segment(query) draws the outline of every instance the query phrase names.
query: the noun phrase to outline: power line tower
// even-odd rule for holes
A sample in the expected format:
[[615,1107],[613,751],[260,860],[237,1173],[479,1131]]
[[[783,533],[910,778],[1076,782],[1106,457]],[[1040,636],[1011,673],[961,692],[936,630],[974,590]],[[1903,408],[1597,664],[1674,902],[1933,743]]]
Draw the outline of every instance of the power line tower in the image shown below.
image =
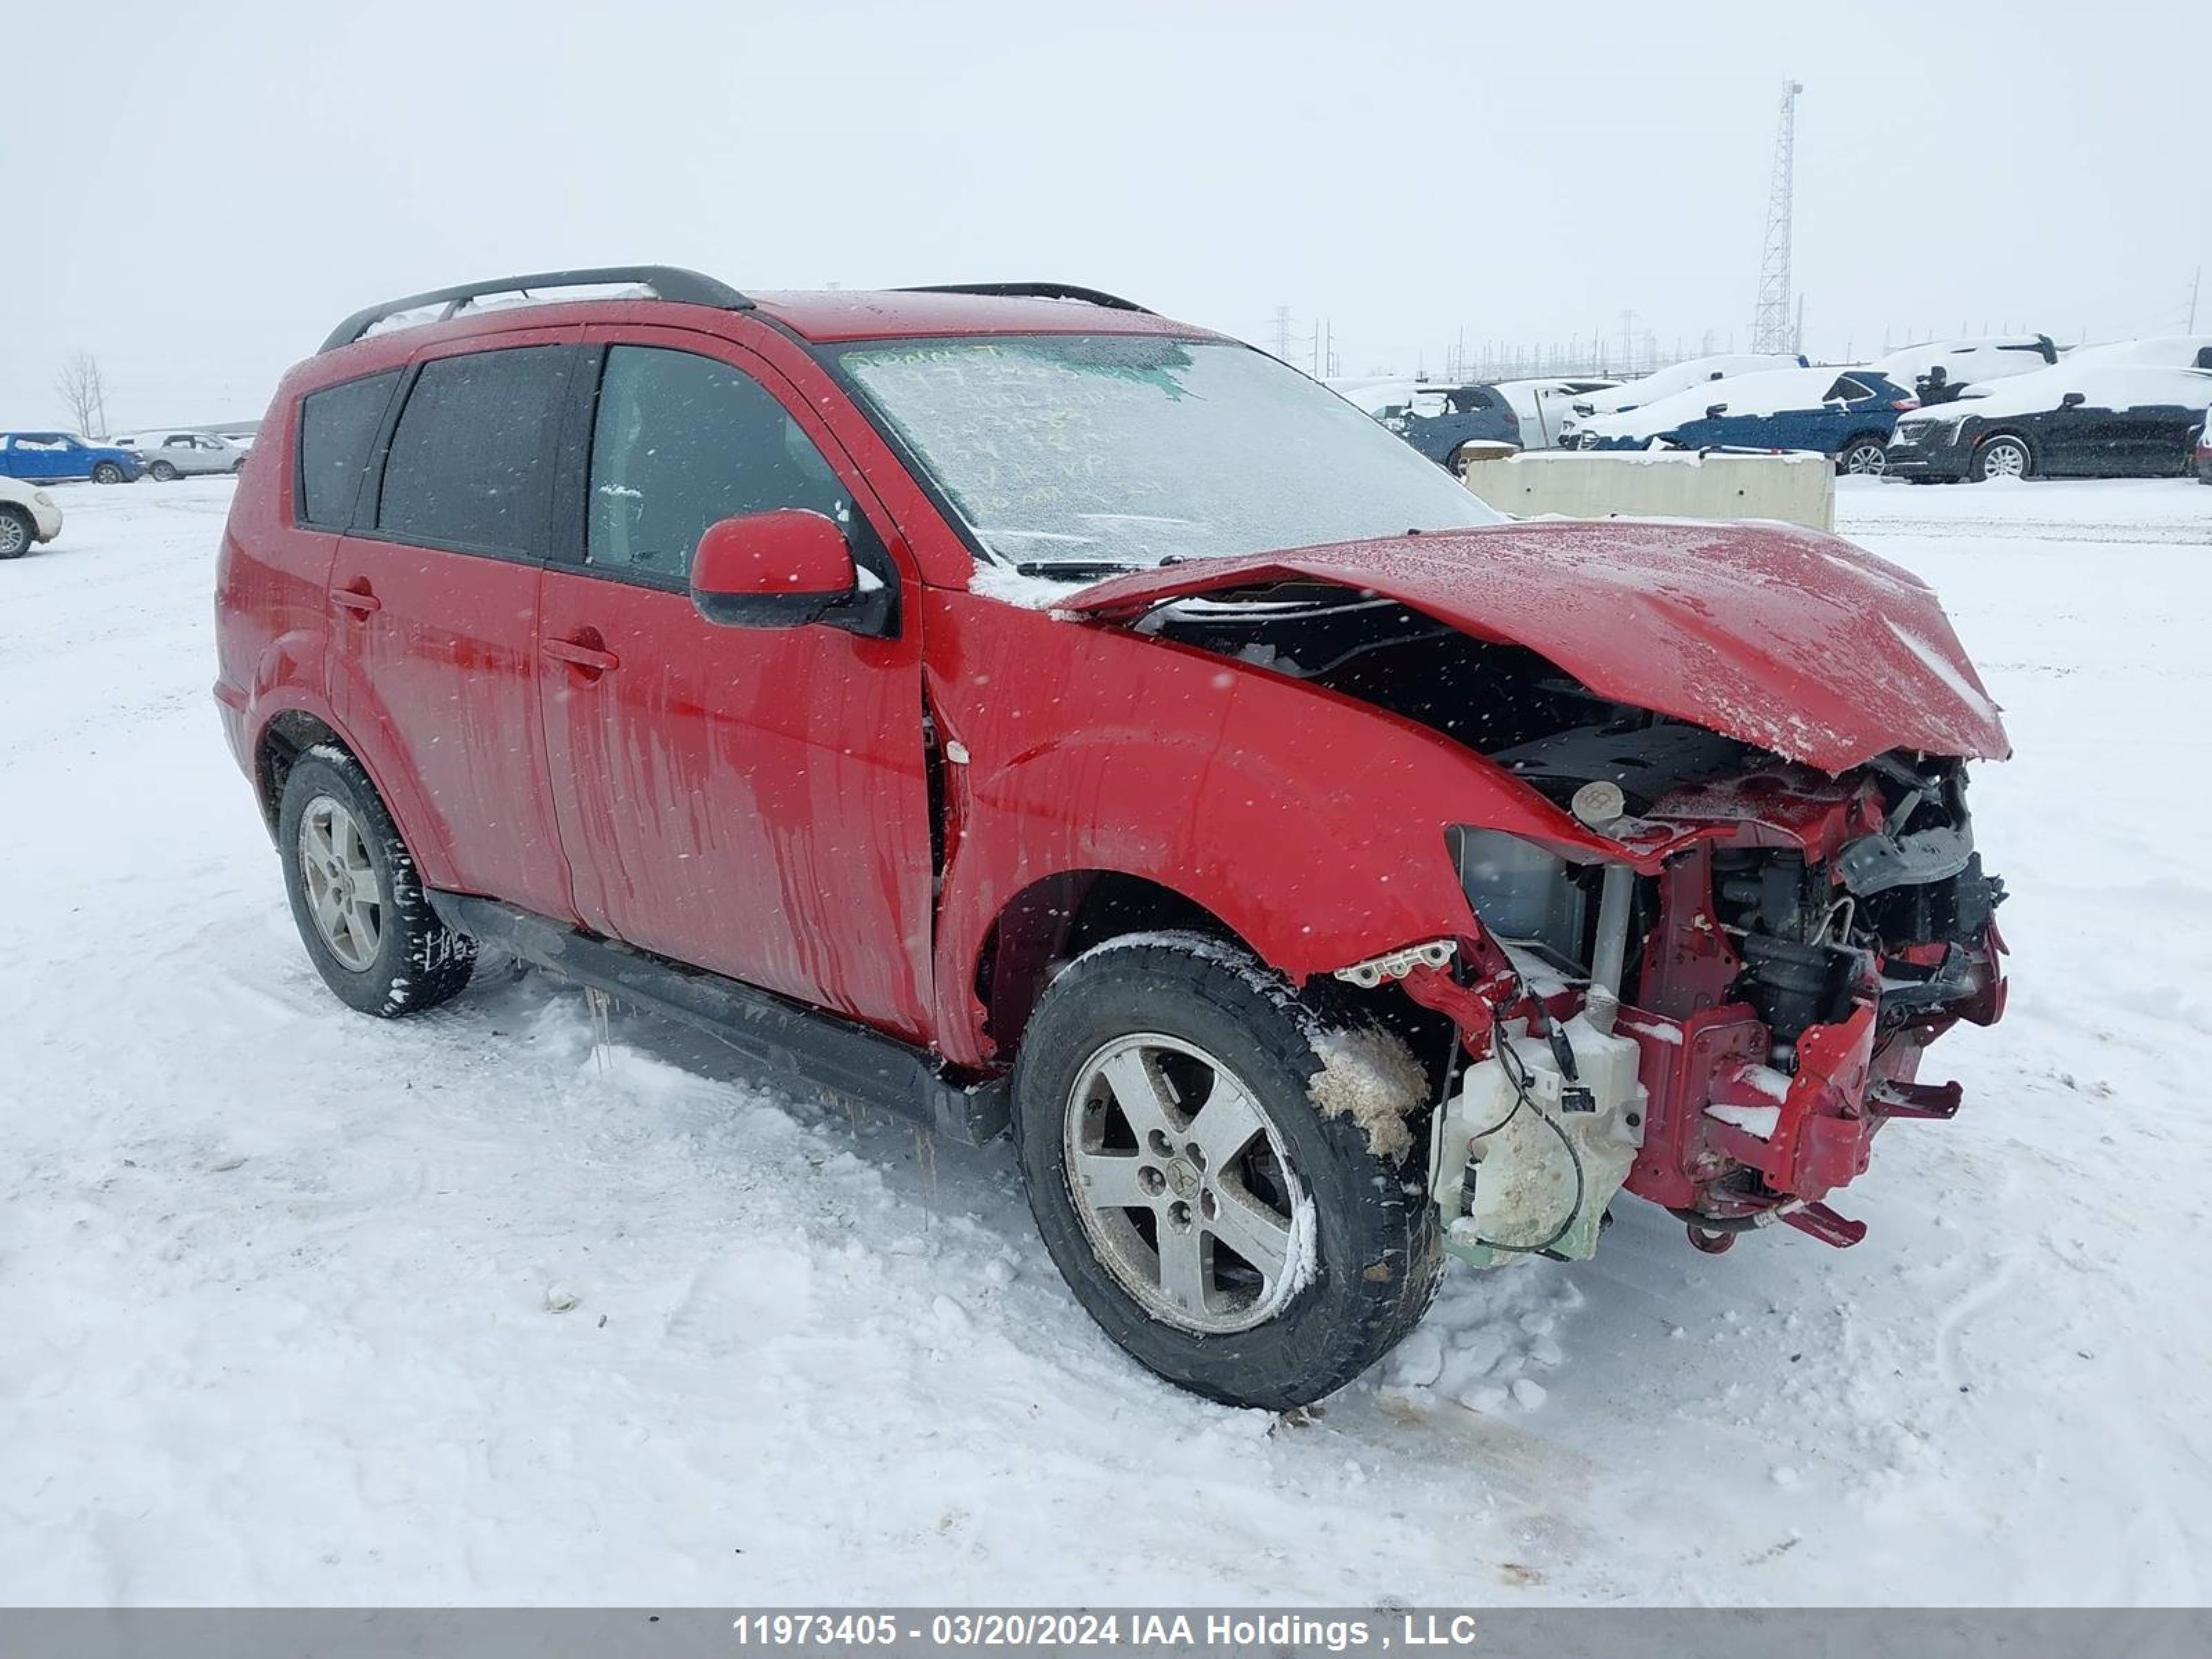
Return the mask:
[[1753,353],[1795,354],[1798,349],[1791,298],[1791,264],[1795,105],[1803,84],[1786,80],[1781,102],[1750,349]]
[[1279,306],[1275,310],[1272,323],[1275,356],[1286,362],[1290,361],[1292,343],[1291,314],[1287,306]]

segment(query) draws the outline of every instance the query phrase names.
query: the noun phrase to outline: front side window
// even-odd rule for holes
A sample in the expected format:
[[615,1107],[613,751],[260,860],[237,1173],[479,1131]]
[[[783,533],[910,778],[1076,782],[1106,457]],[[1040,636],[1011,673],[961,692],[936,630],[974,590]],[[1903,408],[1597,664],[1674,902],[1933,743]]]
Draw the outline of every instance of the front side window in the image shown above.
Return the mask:
[[687,579],[694,551],[707,527],[724,519],[792,507],[814,511],[850,527],[851,501],[830,465],[774,396],[747,374],[725,362],[679,350],[617,345],[608,349],[595,417],[589,481],[586,564],[678,584]]
[[396,370],[327,387],[304,398],[301,419],[300,518],[301,523],[322,528],[343,529],[349,525],[357,491],[369,463],[370,451],[399,373]]
[[393,538],[506,556],[532,554],[542,539],[561,402],[570,353],[565,347],[544,346],[490,350],[432,360],[423,365],[393,433],[379,507],[377,529]]
[[1149,567],[1175,558],[1232,556],[1353,539],[1495,524],[1500,517],[1444,471],[1355,407],[1291,368],[1239,343],[1111,334],[869,343],[844,349],[840,361],[866,402],[902,439],[989,555],[1043,573]]

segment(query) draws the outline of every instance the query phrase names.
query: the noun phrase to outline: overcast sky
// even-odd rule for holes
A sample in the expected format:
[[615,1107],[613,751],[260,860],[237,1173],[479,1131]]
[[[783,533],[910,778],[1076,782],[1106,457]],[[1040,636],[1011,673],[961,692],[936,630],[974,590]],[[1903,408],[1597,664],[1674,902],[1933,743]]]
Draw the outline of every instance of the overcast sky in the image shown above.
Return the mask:
[[109,0],[94,9],[49,9],[34,40],[11,39],[0,172],[12,210],[0,273],[0,428],[57,422],[56,368],[80,346],[106,368],[113,426],[258,416],[277,374],[347,312],[377,298],[511,270],[635,260],[689,264],[745,288],[1053,276],[1117,290],[1163,311],[1271,344],[1279,304],[1301,335],[1328,318],[1344,373],[1437,368],[1454,338],[1538,344],[1631,327],[1661,342],[1747,346],[1780,82],[1800,78],[1796,266],[1810,350],[1834,358],[1936,332],[2029,326],[2069,339],[2182,330],[2193,272],[2212,261],[2212,120],[2206,0],[1826,5],[1281,3],[158,3]]

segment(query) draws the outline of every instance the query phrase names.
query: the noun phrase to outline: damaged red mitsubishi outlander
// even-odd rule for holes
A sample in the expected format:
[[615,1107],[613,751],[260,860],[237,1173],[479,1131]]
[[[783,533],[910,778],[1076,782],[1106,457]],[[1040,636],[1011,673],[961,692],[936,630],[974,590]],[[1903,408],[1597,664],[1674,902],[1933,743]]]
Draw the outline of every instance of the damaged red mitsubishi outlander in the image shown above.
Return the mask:
[[218,702],[275,840],[306,951],[340,999],[376,1016],[421,1011],[461,992],[479,950],[508,953],[728,1039],[769,1072],[906,1114],[968,1142],[1011,1130],[1043,1241],[1085,1308],[1141,1364],[1213,1399],[1280,1409],[1326,1395],[1376,1360],[1422,1316],[1443,1258],[1587,1257],[1622,1191],[1670,1208],[1704,1250],[1774,1221],[1844,1246],[1864,1231],[1829,1206],[1892,1120],[1948,1118],[1960,1090],[1920,1080],[1923,1051],[1956,1022],[1992,1023],[2003,1007],[1995,880],[1973,848],[1965,763],[2008,753],[2000,720],[1929,588],[1836,538],[1766,524],[1509,521],[1341,399],[1263,353],[1097,292],[1050,284],[748,296],[695,273],[647,266],[514,277],[402,300],[351,317],[283,381],[231,514],[220,562]]

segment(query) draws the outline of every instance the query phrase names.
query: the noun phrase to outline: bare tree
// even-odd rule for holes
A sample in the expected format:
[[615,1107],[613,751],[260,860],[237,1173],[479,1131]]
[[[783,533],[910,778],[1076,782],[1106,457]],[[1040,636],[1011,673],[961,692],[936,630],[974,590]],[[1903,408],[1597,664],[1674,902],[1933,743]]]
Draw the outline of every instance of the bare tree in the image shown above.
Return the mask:
[[104,377],[97,361],[88,351],[80,349],[72,354],[58,375],[54,387],[71,416],[76,431],[87,437],[104,435],[106,425]]

